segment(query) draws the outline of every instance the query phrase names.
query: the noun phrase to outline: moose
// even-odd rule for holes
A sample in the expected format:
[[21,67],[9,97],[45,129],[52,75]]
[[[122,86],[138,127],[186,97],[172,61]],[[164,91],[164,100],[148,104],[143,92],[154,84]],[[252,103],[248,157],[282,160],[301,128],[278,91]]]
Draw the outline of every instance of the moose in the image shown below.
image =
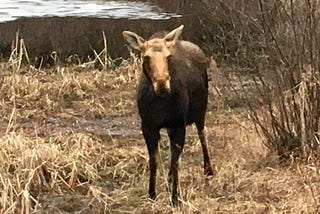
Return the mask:
[[150,177],[149,184],[149,197],[154,200],[156,197],[156,177],[159,158],[159,153],[158,142],[160,138],[160,129],[165,128],[169,137],[171,154],[170,166],[168,177],[169,188],[171,191],[171,200],[173,205],[179,204],[178,183],[178,178],[179,158],[183,150],[185,142],[186,126],[195,123],[202,148],[204,163],[204,174],[208,176],[213,175],[213,171],[210,162],[207,146],[205,128],[205,117],[208,99],[208,79],[207,75],[208,61],[204,53],[198,46],[191,42],[179,39],[184,27],[182,24],[181,26],[169,32],[164,32],[156,33],[147,40],[133,32],[127,31],[123,31],[123,37],[130,46],[141,53],[142,61],[142,72],[139,83],[137,94],[137,99],[138,111],[141,118],[141,128],[148,149]]

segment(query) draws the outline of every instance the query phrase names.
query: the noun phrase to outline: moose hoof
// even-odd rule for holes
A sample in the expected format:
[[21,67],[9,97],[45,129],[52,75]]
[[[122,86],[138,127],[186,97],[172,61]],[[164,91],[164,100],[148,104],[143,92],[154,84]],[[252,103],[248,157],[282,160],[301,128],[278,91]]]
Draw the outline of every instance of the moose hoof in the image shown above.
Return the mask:
[[206,167],[204,170],[204,174],[207,176],[213,176],[217,173],[212,169],[211,165],[210,167]]
[[177,196],[171,198],[171,202],[173,207],[179,207],[181,205],[181,201],[179,200]]
[[156,196],[156,192],[150,192],[149,194],[149,198],[152,200],[156,200],[157,194]]

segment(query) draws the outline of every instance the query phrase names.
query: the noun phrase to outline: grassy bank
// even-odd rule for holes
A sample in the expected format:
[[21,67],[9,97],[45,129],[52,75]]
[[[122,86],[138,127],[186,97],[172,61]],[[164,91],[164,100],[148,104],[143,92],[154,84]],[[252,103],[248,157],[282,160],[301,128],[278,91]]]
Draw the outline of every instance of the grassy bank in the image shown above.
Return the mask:
[[[0,213],[153,213],[316,213],[319,208],[319,169],[315,163],[307,165],[295,162],[283,165],[278,162],[276,156],[266,149],[244,109],[236,96],[232,97],[222,71],[214,73],[214,81],[210,81],[210,96],[207,117],[207,125],[210,153],[217,172],[215,177],[207,179],[203,176],[201,147],[194,127],[188,127],[186,145],[181,161],[180,174],[181,195],[183,202],[181,208],[171,208],[170,203],[170,195],[166,190],[166,178],[169,155],[168,138],[163,133],[160,146],[162,162],[160,166],[158,185],[159,199],[154,202],[147,199],[148,169],[148,157],[143,138],[139,130],[139,119],[136,108],[135,99],[136,86],[140,70],[137,59],[124,61],[119,67],[102,71],[83,64],[62,67],[56,66],[49,69],[36,69],[31,66],[13,69],[12,63],[3,62],[1,66],[3,80],[0,90]],[[237,90],[237,77],[232,83]]]

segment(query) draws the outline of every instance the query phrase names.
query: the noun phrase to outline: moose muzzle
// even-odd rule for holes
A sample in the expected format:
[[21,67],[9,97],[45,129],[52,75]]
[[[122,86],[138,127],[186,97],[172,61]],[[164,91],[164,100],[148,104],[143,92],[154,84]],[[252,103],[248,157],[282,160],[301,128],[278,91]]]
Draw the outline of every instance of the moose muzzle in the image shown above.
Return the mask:
[[170,77],[168,77],[166,78],[154,80],[152,84],[153,84],[154,91],[156,95],[160,96],[164,96],[170,93]]

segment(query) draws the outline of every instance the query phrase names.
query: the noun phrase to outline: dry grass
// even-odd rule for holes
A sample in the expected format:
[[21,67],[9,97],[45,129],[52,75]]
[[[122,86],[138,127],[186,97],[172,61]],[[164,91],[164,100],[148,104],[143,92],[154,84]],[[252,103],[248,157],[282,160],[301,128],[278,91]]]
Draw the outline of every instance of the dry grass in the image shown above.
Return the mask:
[[[18,63],[19,68],[11,62],[1,64],[1,71],[4,77],[0,90],[0,208],[0,213],[182,213],[316,213],[319,209],[320,190],[319,185],[319,165],[303,165],[294,163],[284,166],[279,165],[276,158],[267,151],[244,112],[239,113],[222,103],[232,98],[218,97],[211,81],[210,102],[207,117],[209,149],[218,174],[214,177],[207,179],[203,176],[201,148],[194,127],[188,127],[188,135],[185,150],[182,156],[180,172],[180,189],[183,202],[181,207],[173,209],[170,205],[170,195],[166,190],[166,178],[169,154],[168,139],[163,135],[160,146],[162,163],[160,167],[157,187],[159,195],[157,201],[153,202],[147,199],[148,169],[148,158],[145,145],[139,130],[139,123],[135,102],[135,90],[139,72],[139,59],[134,59],[123,62],[121,66],[115,69],[102,71],[91,68],[89,64],[74,66],[45,69],[37,69],[31,66],[23,67]],[[214,85],[223,94],[223,85]]]

